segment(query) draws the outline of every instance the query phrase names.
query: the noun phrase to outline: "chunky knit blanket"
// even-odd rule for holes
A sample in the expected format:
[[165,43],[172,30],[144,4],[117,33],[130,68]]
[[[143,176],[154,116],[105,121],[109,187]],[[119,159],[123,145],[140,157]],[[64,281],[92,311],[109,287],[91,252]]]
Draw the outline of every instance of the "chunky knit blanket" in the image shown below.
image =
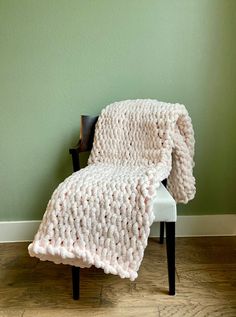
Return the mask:
[[195,196],[195,180],[192,174],[194,147],[194,137],[191,120],[185,107],[179,104],[172,104],[151,100],[127,100],[109,105],[101,113],[96,126],[93,148],[86,168],[74,173],[59,185],[54,192],[49,202],[41,224],[32,244],[29,245],[29,254],[40,259],[82,267],[88,267],[92,265],[104,269],[105,273],[116,274],[123,278],[135,279],[142,260],[150,231],[150,227],[154,219],[152,208],[152,200],[158,187],[163,179],[168,178],[168,188],[177,202],[186,203]]

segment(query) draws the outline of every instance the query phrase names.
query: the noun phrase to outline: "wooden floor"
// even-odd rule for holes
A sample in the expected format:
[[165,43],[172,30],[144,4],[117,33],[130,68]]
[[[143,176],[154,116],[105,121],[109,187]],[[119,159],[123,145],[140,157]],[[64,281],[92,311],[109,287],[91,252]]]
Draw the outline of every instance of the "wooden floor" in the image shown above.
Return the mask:
[[122,316],[163,317],[180,316],[178,317],[227,316],[236,317],[236,237],[216,237],[212,238],[178,238],[176,242],[176,261],[177,295],[173,297],[167,294],[168,287],[165,246],[158,243],[156,239],[150,239],[140,271],[139,276],[135,282],[131,282],[127,279],[123,280],[116,276],[104,274],[102,270],[93,268],[81,270],[81,300],[73,301],[71,295],[71,271],[69,266],[58,265],[48,262],[41,262],[34,258],[29,257],[27,251],[27,243],[0,244],[0,316],[23,317],[51,317],[58,316],[69,317],[78,316],[82,317],[103,316],[115,317]]

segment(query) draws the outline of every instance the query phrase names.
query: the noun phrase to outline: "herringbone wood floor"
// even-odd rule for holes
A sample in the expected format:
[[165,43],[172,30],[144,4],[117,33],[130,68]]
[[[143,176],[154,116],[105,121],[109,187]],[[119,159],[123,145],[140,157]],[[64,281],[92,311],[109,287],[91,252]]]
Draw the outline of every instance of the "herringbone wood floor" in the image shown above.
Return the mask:
[[210,238],[178,238],[176,242],[176,263],[177,295],[173,297],[167,295],[168,286],[167,277],[165,245],[160,245],[156,239],[150,239],[140,271],[138,279],[134,282],[123,280],[116,276],[104,274],[102,270],[93,268],[81,270],[81,300],[73,301],[71,297],[71,271],[69,266],[58,265],[48,262],[41,262],[34,258],[29,257],[27,251],[27,243],[0,244],[0,316],[29,317],[35,317],[39,316],[46,317],[61,316],[65,317],[84,316],[112,316],[116,317],[121,316],[167,317],[176,316],[182,317],[225,316],[236,317],[236,237],[214,237]]

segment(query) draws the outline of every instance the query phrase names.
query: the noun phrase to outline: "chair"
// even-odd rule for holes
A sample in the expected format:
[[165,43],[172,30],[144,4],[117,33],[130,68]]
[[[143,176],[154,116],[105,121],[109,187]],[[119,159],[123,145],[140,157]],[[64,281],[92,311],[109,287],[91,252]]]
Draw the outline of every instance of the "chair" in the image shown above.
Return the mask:
[[[168,270],[169,290],[169,295],[175,295],[175,223],[177,218],[176,203],[166,188],[166,180],[163,180],[162,184],[157,190],[157,192],[153,202],[153,209],[155,217],[154,222],[160,222],[160,243],[163,244],[164,242],[164,232],[166,228],[166,239],[167,261]],[[73,171],[78,171],[80,168],[80,153],[90,151],[92,147],[96,123],[99,117],[89,116],[81,116],[81,120],[80,137],[78,144],[74,147],[69,149],[69,153],[72,155]],[[80,296],[80,268],[78,267],[72,266],[72,277],[73,295],[73,299],[77,300]]]

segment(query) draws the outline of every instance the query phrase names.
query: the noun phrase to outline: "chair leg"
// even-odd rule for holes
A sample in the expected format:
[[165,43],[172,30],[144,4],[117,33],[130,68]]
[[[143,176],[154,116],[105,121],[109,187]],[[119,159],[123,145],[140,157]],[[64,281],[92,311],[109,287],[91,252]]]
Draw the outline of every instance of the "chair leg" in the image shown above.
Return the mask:
[[159,243],[162,244],[164,243],[164,222],[160,222],[160,238]]
[[80,297],[80,268],[78,267],[72,266],[72,280],[73,294],[73,298],[74,300],[78,300]]
[[168,269],[169,289],[169,295],[175,295],[175,222],[166,222],[166,241],[167,255]]

